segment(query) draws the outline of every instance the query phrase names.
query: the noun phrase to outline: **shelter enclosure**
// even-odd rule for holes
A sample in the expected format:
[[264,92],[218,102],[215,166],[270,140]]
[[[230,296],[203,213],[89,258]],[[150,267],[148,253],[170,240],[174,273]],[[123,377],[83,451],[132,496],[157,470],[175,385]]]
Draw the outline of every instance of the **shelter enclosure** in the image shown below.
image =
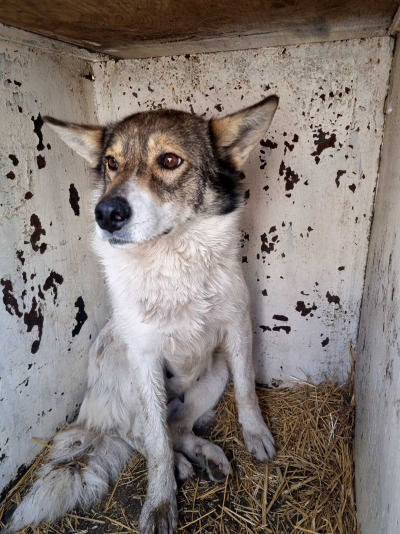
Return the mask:
[[[2,250],[0,257],[2,355],[0,359],[0,491],[5,499],[57,429],[74,418],[84,395],[88,348],[109,314],[103,276],[89,244],[93,220],[89,205],[91,177],[89,168],[42,123],[45,115],[82,123],[105,123],[142,110],[172,107],[210,117],[228,114],[272,94],[279,94],[280,104],[271,128],[246,164],[243,191],[245,205],[239,250],[252,299],[255,359],[258,383],[273,388],[272,397],[282,391],[282,404],[296,383],[307,389],[330,380],[341,387],[352,373],[351,343],[355,359],[355,489],[358,516],[362,534],[394,534],[399,532],[400,502],[400,317],[399,300],[400,238],[398,229],[400,202],[400,53],[396,38],[400,23],[397,1],[326,0],[186,2],[183,10],[180,2],[66,2],[4,0],[0,15],[0,96],[2,111],[0,126],[0,202]],[[341,525],[314,525],[316,532],[349,532]],[[277,477],[266,492],[265,512],[273,513],[272,494]],[[352,408],[348,388],[341,398]],[[107,533],[123,527],[110,523]],[[229,394],[221,409],[229,409]]]

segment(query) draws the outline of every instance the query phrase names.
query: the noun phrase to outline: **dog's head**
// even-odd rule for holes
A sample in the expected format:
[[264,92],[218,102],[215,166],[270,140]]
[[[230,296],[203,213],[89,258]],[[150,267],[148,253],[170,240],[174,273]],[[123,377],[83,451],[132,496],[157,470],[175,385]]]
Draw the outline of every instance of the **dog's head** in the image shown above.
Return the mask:
[[44,119],[72,149],[85,158],[96,171],[99,178],[95,207],[96,229],[99,237],[118,247],[126,247],[145,242],[175,230],[183,224],[200,215],[225,214],[235,210],[239,203],[238,184],[243,164],[250,152],[267,131],[278,105],[278,97],[271,96],[256,105],[220,119],[205,120],[195,115],[175,110],[160,110],[135,114],[115,124],[105,127],[80,125],[62,122],[49,117]]

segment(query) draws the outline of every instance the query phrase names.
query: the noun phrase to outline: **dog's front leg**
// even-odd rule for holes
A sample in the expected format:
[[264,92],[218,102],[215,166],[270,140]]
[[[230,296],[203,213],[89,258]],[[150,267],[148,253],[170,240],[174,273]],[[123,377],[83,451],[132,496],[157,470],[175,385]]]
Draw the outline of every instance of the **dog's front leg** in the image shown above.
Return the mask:
[[226,333],[226,346],[228,353],[230,366],[233,378],[239,421],[242,426],[244,441],[247,449],[257,460],[265,462],[272,460],[275,456],[274,439],[261,414],[255,389],[255,376],[252,353],[252,332],[250,314],[246,312],[231,322]]
[[142,534],[156,533],[161,534],[174,534],[177,524],[176,483],[174,473],[174,457],[172,445],[168,432],[166,421],[166,400],[162,360],[152,355],[136,349],[128,352],[134,364],[136,376],[135,381],[139,390],[142,407],[144,414],[144,422],[143,435],[148,467],[148,487],[146,500],[143,506],[139,522],[140,530]]

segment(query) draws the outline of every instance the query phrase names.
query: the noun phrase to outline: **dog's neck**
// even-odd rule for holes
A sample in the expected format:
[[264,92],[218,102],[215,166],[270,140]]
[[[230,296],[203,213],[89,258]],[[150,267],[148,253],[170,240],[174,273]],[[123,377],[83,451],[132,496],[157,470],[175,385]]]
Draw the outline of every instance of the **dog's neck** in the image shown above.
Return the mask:
[[105,267],[110,266],[118,270],[126,267],[129,262],[145,269],[156,265],[161,269],[164,262],[173,262],[175,270],[186,269],[190,266],[196,268],[196,264],[201,265],[203,269],[214,257],[221,257],[222,253],[230,256],[237,253],[238,245],[238,227],[240,212],[236,211],[226,215],[222,215],[206,217],[200,217],[187,221],[178,228],[166,235],[162,235],[146,243],[138,244],[130,248],[118,249],[113,247],[108,243],[95,238],[94,247]]

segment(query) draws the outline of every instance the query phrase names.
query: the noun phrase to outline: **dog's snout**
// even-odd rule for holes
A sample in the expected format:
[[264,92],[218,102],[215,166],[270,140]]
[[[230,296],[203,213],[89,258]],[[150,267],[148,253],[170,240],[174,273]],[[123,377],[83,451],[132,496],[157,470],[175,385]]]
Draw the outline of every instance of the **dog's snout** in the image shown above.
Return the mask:
[[95,209],[95,215],[96,221],[100,228],[109,232],[112,233],[122,228],[128,221],[131,215],[131,210],[127,201],[122,198],[114,198],[112,199],[106,199],[99,202]]

